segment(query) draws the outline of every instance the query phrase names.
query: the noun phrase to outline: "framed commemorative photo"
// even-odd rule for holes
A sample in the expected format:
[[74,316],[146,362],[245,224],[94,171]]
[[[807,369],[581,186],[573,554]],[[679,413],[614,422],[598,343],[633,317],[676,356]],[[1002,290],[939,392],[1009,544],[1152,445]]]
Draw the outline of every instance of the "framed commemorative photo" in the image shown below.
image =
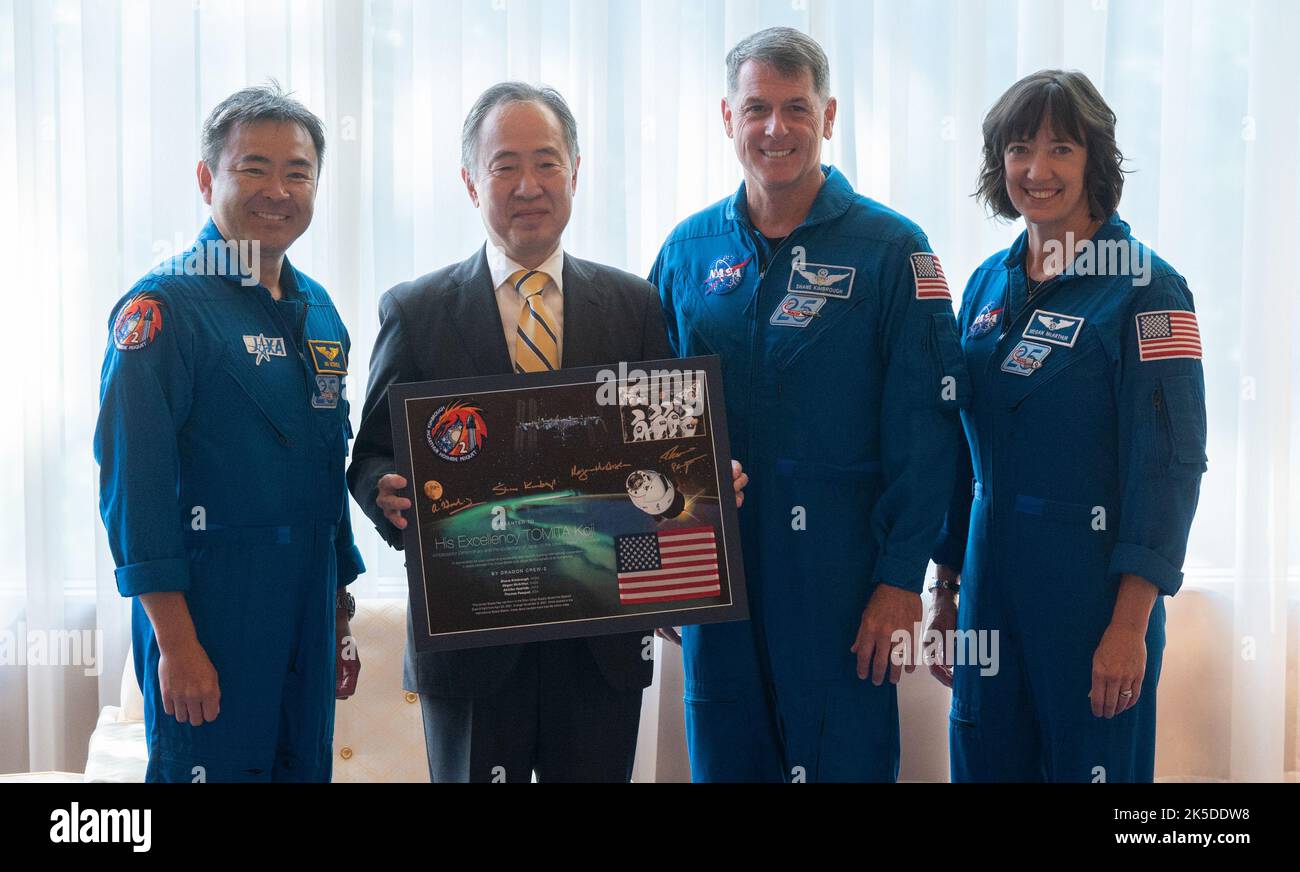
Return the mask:
[[396,385],[388,391],[396,457],[413,505],[404,539],[416,649],[447,650],[645,630],[661,627],[746,619],[748,615],[718,358],[696,358]]

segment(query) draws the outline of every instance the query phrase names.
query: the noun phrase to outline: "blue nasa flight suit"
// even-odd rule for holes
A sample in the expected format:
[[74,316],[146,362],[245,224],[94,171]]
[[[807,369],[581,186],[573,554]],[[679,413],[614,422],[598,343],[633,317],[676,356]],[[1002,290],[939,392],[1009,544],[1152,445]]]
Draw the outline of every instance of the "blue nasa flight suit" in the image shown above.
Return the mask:
[[[330,780],[335,678],[335,593],[365,570],[352,536],[343,470],[351,428],[343,388],[350,345],[347,332],[324,288],[285,262],[281,276],[282,300],[275,302],[263,286],[243,286],[238,275],[183,275],[185,260],[222,239],[210,220],[192,249],[139,281],[114,309],[101,377],[101,405],[93,449],[101,468],[101,511],[115,563],[119,593],[131,598],[135,669],[144,694],[150,781]],[[159,591],[183,591],[201,644],[218,672],[221,711],[216,719],[195,728],[164,712],[158,678],[159,647],[138,595]]]
[[968,394],[950,297],[926,238],[916,224],[855,192],[840,171],[823,166],[826,179],[804,222],[780,243],[764,239],[748,220],[745,189],[682,222],[665,241],[649,279],[660,289],[670,336],[679,355],[720,354],[732,451],[750,475],[740,522],[751,621],[684,627],[686,725],[693,781],[892,781],[898,776],[899,744],[896,687],[857,679],[853,645],[864,609],[880,582],[919,592],[950,491],[960,442],[956,411]]
[[[1146,248],[1151,264],[1150,284],[1135,287],[1132,275],[1098,275],[1097,258],[1079,259],[1028,300],[1025,273],[1026,233],[1010,249],[994,255],[975,271],[964,294],[959,320],[974,398],[962,415],[969,450],[933,560],[962,570],[958,629],[998,631],[997,673],[985,675],[974,661],[956,666],[950,724],[951,770],[953,781],[1152,781],[1154,767],[1156,690],[1165,638],[1163,601],[1158,597],[1148,623],[1146,671],[1137,705],[1110,720],[1093,716],[1090,701],[1092,658],[1112,615],[1121,574],[1131,572],[1155,584],[1162,596],[1176,593],[1205,461],[1205,394],[1192,297],[1182,277]],[[1093,239],[1122,253],[1139,244],[1114,214]]]

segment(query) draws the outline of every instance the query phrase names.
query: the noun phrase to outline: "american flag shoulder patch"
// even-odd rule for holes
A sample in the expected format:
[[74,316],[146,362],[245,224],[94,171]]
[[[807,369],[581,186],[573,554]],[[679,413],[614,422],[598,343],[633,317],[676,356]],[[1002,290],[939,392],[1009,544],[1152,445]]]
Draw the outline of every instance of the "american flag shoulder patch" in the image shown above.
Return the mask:
[[1179,310],[1161,310],[1136,314],[1136,327],[1140,361],[1150,361],[1175,358],[1202,359],[1202,349],[1197,318],[1195,312]]
[[914,277],[916,299],[943,299],[951,302],[951,295],[938,256],[930,252],[917,252],[910,255],[910,261]]
[[615,544],[617,577],[621,604],[657,603],[720,596],[720,578],[715,533],[713,527],[689,527],[656,532],[617,536]]

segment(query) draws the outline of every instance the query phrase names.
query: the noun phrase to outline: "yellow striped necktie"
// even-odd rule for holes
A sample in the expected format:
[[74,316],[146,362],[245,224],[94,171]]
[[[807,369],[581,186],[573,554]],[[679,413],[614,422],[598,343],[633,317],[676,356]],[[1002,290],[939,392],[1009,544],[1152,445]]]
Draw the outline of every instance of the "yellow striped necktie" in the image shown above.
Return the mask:
[[558,338],[554,330],[551,314],[543,302],[542,293],[549,277],[546,273],[534,270],[518,270],[507,279],[524,299],[517,328],[515,362],[516,372],[534,372],[559,369]]

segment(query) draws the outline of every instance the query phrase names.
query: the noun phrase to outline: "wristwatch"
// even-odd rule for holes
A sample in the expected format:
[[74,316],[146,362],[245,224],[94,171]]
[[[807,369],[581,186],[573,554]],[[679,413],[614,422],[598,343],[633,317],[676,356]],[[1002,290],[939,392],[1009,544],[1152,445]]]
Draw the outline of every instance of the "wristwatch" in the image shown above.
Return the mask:
[[941,589],[949,591],[953,593],[959,593],[960,585],[960,580],[949,580],[936,578],[930,587],[929,592],[934,592]]
[[354,596],[345,589],[340,589],[336,596],[336,609],[345,609],[349,621],[355,616],[356,608]]

